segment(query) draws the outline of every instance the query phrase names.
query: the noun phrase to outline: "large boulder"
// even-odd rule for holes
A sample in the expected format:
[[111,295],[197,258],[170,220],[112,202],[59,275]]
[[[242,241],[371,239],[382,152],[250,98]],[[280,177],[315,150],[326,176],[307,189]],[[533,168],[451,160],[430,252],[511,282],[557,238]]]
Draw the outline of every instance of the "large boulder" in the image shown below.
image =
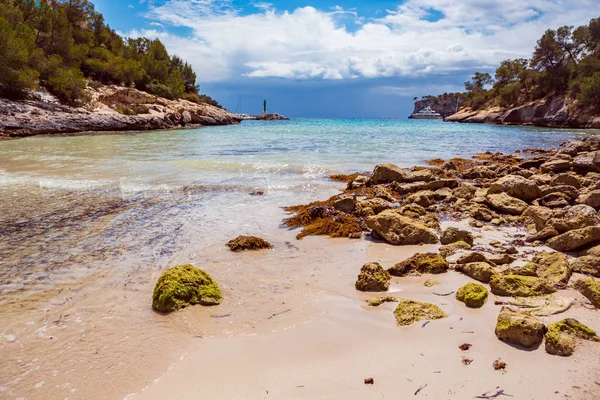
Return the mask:
[[490,280],[490,287],[492,293],[499,296],[520,297],[529,297],[550,294],[556,292],[556,287],[551,283],[545,280],[536,277],[515,275],[494,275]]
[[554,217],[554,210],[546,207],[538,206],[529,206],[523,215],[529,217],[533,219],[537,231],[544,229],[548,220]]
[[411,300],[401,300],[394,312],[398,326],[406,326],[422,320],[434,320],[447,317],[447,315],[437,306],[433,304],[420,302]]
[[559,158],[560,159],[552,159],[546,162],[539,167],[543,173],[552,172],[563,172],[569,170],[571,166],[571,161],[567,159],[563,159]]
[[404,182],[403,177],[406,170],[402,169],[397,166],[393,164],[380,164],[375,167],[371,180],[375,184],[387,183],[398,182]]
[[408,259],[396,264],[387,271],[394,276],[403,276],[415,271],[422,273],[438,274],[446,272],[449,268],[449,264],[444,257],[437,253],[417,253]]
[[355,288],[360,291],[371,292],[383,292],[388,290],[389,288],[391,278],[388,272],[377,262],[366,263],[362,268],[355,284]]
[[430,169],[423,169],[415,171],[412,171],[400,168],[393,164],[380,164],[375,167],[372,177],[373,184],[390,183],[395,182],[402,183],[425,182],[430,182],[435,180],[435,175]]
[[495,333],[499,340],[508,343],[528,348],[532,348],[538,345],[542,342],[546,329],[543,323],[531,315],[511,309],[503,306],[498,317]]
[[593,208],[588,205],[581,204],[573,206],[567,207],[562,210],[553,211],[552,217],[546,220],[545,226],[553,228],[560,233],[563,233],[571,230],[584,228],[590,226],[600,225],[600,217]]
[[572,318],[568,318],[561,321],[553,323],[549,325],[545,336],[545,349],[548,354],[561,356],[565,357],[573,354],[577,340],[580,339],[599,342],[600,340],[596,332]]
[[574,287],[576,289],[588,299],[596,308],[600,308],[600,283],[596,281],[592,278],[582,278],[575,282]]
[[558,252],[551,254],[542,253],[537,255],[533,258],[533,262],[537,265],[536,273],[539,278],[544,279],[560,287],[564,287],[568,282],[571,276],[572,272],[566,257],[563,253]]
[[427,207],[435,203],[435,196],[434,192],[427,190],[423,191],[420,191],[407,197],[405,201],[409,203],[417,204],[423,207]]
[[487,289],[483,286],[478,284],[472,283],[468,283],[457,290],[456,295],[456,299],[464,303],[467,307],[474,308],[479,308],[483,306],[487,299],[488,295]]
[[461,272],[470,277],[481,282],[488,283],[495,274],[496,272],[493,266],[486,262],[472,262],[465,264],[457,264],[454,270]]
[[588,244],[600,241],[600,226],[590,226],[585,228],[572,230],[550,239],[546,244],[552,249],[563,252],[570,251],[577,249]]
[[590,152],[582,153],[576,156],[573,160],[573,167],[577,169],[585,171],[600,172],[600,151],[596,151],[594,152]]
[[579,178],[575,175],[571,173],[560,173],[552,177],[550,184],[553,186],[558,186],[567,185],[572,186],[578,189],[582,186]]
[[597,256],[593,255],[585,255],[577,258],[571,262],[571,267],[574,273],[576,272],[600,278],[600,255]]
[[600,190],[594,190],[580,196],[577,200],[578,203],[587,205],[594,208],[594,209],[599,210],[600,208]]
[[450,227],[445,229],[442,234],[440,240],[443,245],[446,245],[460,241],[464,241],[470,245],[473,245],[474,238],[472,234],[465,230],[461,230],[455,227]]
[[495,172],[484,166],[475,166],[469,169],[468,169],[461,173],[462,178],[467,179],[487,179],[494,178],[498,175]]
[[393,210],[386,210],[377,215],[369,217],[366,222],[367,226],[378,234],[382,238],[388,242],[395,245],[413,245],[422,243],[427,244],[434,244],[438,242],[437,236],[433,232],[423,225],[397,213]]
[[528,202],[541,197],[542,192],[540,188],[536,183],[518,175],[507,175],[494,182],[488,189],[488,194],[505,193],[511,196],[519,199]]
[[190,305],[199,304],[207,306],[217,305],[221,303],[222,297],[218,284],[212,278],[209,274],[202,270],[188,264],[170,268],[163,273],[159,278],[154,289],[152,306],[154,310],[161,312],[171,312],[185,307]]
[[493,208],[506,213],[513,215],[521,215],[528,207],[527,203],[519,199],[512,197],[505,193],[500,193],[498,194],[488,194],[486,197],[487,201]]

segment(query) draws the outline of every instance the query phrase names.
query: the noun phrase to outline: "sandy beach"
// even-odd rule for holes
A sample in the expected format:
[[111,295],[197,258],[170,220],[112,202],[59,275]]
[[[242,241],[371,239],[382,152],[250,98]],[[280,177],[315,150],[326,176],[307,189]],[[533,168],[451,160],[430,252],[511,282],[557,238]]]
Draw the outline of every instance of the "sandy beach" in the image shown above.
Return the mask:
[[[215,338],[204,339],[175,366],[133,398],[148,399],[174,398],[185,399],[200,395],[223,399],[380,399],[407,398],[462,399],[495,394],[500,390],[516,399],[547,399],[551,398],[596,399],[598,394],[600,345],[595,344],[583,345],[570,359],[547,355],[542,347],[528,352],[500,342],[493,333],[500,307],[493,304],[494,295],[482,309],[473,310],[456,301],[453,296],[438,296],[455,290],[471,279],[456,272],[433,276],[394,278],[388,294],[437,304],[450,316],[446,319],[404,327],[396,326],[393,315],[394,304],[385,304],[379,307],[368,307],[365,301],[375,295],[356,292],[353,286],[358,268],[363,262],[376,260],[387,266],[418,252],[435,250],[437,246],[406,246],[397,248],[381,243],[364,243],[338,239],[309,238],[298,245],[312,247],[311,253],[319,251],[319,242],[334,241],[326,245],[333,255],[329,262],[320,262],[308,286],[314,290],[322,314],[309,321],[289,321],[274,332],[265,332],[251,337]],[[567,314],[598,330],[600,326],[596,311],[579,306],[571,309]],[[506,371],[495,371],[492,365],[497,358],[507,363]],[[432,277],[441,283],[431,288],[424,287],[423,283]],[[552,322],[564,318],[565,314],[544,318],[544,322]],[[474,346],[464,353],[458,346],[468,342]],[[363,380],[371,376],[375,385],[364,385]],[[281,309],[296,308],[294,303],[286,302]],[[462,358],[473,359],[471,365],[463,365]],[[270,254],[264,254],[264,262],[269,263]]]

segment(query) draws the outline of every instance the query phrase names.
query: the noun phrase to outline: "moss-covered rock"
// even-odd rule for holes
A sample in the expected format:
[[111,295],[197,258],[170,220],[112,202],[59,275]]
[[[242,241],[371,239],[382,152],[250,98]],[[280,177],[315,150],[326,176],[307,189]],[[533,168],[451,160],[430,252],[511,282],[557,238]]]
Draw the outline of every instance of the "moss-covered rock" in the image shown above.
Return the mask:
[[440,240],[442,245],[446,245],[461,241],[468,243],[469,245],[473,245],[474,237],[470,232],[453,227],[448,227],[450,228],[445,229],[442,234]]
[[542,253],[537,255],[533,258],[533,261],[537,266],[536,272],[538,277],[549,281],[558,286],[563,286],[567,284],[571,276],[572,272],[568,261],[564,254],[558,252],[553,254]]
[[189,305],[199,304],[208,306],[217,305],[222,301],[222,296],[218,285],[209,274],[202,270],[188,264],[170,268],[161,275],[156,284],[154,289],[152,306],[156,311],[163,312],[171,312],[185,307]]
[[405,326],[421,320],[434,320],[447,317],[447,315],[437,306],[433,304],[420,302],[411,300],[401,300],[394,313],[398,325]]
[[473,247],[467,243],[463,241],[459,241],[448,245],[444,245],[440,247],[439,251],[442,256],[444,257],[448,257],[457,253],[458,251],[463,250],[469,250]]
[[236,252],[246,250],[253,250],[268,249],[273,248],[271,244],[263,239],[257,237],[251,236],[238,236],[238,237],[230,241],[226,244],[232,251]]
[[490,281],[490,287],[493,294],[501,296],[524,297],[538,296],[553,293],[557,290],[554,285],[549,282],[539,278],[527,276],[511,275],[494,275]]
[[527,348],[531,348],[541,343],[546,329],[545,325],[531,315],[511,309],[507,307],[503,307],[498,317],[495,333],[499,340],[512,344],[518,345]]
[[470,277],[481,282],[488,283],[493,276],[494,276],[496,272],[493,266],[486,262],[473,262],[466,264],[460,264],[456,265],[455,270],[461,272]]
[[488,295],[488,290],[483,286],[478,284],[472,283],[468,283],[457,290],[456,295],[456,299],[462,302],[467,306],[473,308],[479,308],[483,306],[487,299]]
[[399,302],[399,299],[393,296],[381,296],[376,298],[368,300],[367,301],[368,305],[373,307],[377,307],[384,303],[391,302]]
[[487,300],[488,296],[488,290],[483,286],[479,284],[473,283],[468,283],[458,289],[456,293],[456,299],[462,302],[466,305],[471,308],[479,308],[483,306]]
[[417,253],[408,259],[396,264],[387,271],[394,276],[403,276],[411,272],[416,271],[423,273],[439,274],[447,271],[449,267],[449,264],[444,257],[436,253]]
[[574,283],[574,287],[590,301],[596,308],[600,308],[600,283],[591,278],[583,278]]
[[360,291],[373,292],[383,292],[389,290],[390,280],[391,278],[389,273],[377,262],[372,262],[364,265],[361,269],[361,271],[355,284],[355,288]]
[[548,325],[548,330],[545,336],[545,348],[547,353],[564,357],[572,355],[574,351],[576,343],[576,339],[590,340],[595,341],[600,341],[600,339],[597,335],[596,332],[572,318],[568,318],[561,321]]

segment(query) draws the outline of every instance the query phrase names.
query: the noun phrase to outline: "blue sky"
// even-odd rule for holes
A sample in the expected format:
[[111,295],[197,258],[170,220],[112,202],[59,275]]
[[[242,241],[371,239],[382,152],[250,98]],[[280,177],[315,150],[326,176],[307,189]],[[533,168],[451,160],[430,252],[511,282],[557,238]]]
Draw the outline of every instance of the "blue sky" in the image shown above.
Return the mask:
[[561,0],[424,0],[386,1],[348,0],[343,2],[306,0],[270,1],[211,0],[94,0],[97,10],[104,14],[106,22],[124,36],[159,37],[171,52],[189,61],[197,72],[202,92],[210,95],[234,112],[241,97],[244,112],[261,112],[264,97],[269,101],[269,111],[278,112],[294,117],[374,117],[389,118],[406,117],[412,109],[413,97],[462,90],[462,84],[475,71],[493,71],[500,61],[510,58],[529,57],[537,40],[546,29],[566,25],[581,25],[600,15],[597,0],[565,1]]

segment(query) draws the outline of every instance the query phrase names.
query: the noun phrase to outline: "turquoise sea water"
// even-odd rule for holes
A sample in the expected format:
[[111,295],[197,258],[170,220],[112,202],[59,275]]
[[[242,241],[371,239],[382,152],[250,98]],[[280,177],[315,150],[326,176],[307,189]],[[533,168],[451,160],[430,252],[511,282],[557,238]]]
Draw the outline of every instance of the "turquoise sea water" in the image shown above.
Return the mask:
[[15,185],[33,185],[50,189],[78,190],[82,189],[115,188],[125,192],[166,189],[189,184],[260,188],[285,188],[302,183],[316,183],[331,172],[371,171],[375,164],[389,162],[404,166],[420,164],[428,159],[466,156],[483,151],[511,152],[517,149],[556,146],[562,141],[583,136],[591,132],[525,127],[445,123],[441,121],[298,119],[278,122],[244,121],[241,125],[185,130],[162,131],[133,134],[62,137],[37,137],[0,143],[0,189],[8,190]]
[[[40,137],[0,142],[0,235],[5,239],[0,242],[0,295],[33,287],[42,287],[84,277],[93,263],[127,257],[146,268],[162,269],[187,241],[201,240],[204,246],[225,241],[228,237],[258,229],[275,233],[284,217],[281,207],[326,198],[339,191],[344,185],[326,179],[330,174],[369,171],[378,163],[393,163],[407,167],[435,158],[466,157],[481,151],[512,152],[517,149],[558,146],[562,141],[581,137],[591,132],[504,126],[445,123],[440,121],[299,119],[270,122],[247,121],[237,126],[122,134]],[[266,196],[248,196],[252,191],[264,191]]]

